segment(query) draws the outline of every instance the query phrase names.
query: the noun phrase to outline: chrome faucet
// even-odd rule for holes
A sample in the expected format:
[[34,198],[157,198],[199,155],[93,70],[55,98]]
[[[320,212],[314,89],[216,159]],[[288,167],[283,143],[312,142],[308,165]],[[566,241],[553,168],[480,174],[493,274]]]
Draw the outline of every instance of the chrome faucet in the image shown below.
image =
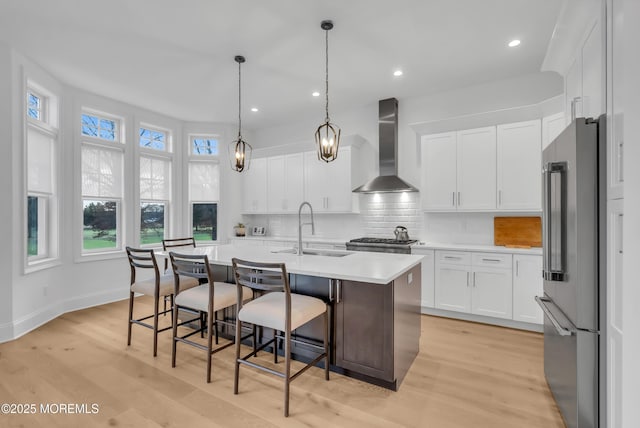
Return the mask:
[[[313,209],[310,203],[305,201],[300,204],[298,212],[299,227],[298,228],[298,246],[296,254],[300,256],[303,255],[302,244],[302,225],[311,225],[312,229],[312,234],[315,234],[315,228],[313,214]],[[301,216],[302,210],[305,205],[309,206],[311,219],[311,222],[306,223],[302,223],[302,219]]]

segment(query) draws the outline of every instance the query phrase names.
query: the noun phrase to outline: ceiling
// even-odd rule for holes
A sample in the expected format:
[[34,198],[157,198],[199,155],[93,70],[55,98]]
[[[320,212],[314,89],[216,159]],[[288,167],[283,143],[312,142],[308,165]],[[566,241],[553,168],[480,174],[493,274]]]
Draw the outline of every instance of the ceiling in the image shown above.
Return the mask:
[[[329,79],[330,113],[366,105],[391,96],[399,98],[420,95],[538,72],[563,1],[555,0],[204,0],[108,0],[3,0],[0,4],[0,39],[41,65],[64,83],[184,120],[195,121],[237,122],[237,65],[232,58],[239,53],[248,59],[242,67],[243,125],[250,129],[257,129],[315,115],[320,122],[324,117],[324,31],[319,27],[322,19],[332,19],[336,27],[329,32]],[[515,37],[523,41],[518,48],[508,48],[506,44]],[[405,72],[400,78],[391,75],[398,67]],[[316,90],[323,94],[319,97],[310,96]],[[260,108],[257,114],[249,110],[254,106]]]

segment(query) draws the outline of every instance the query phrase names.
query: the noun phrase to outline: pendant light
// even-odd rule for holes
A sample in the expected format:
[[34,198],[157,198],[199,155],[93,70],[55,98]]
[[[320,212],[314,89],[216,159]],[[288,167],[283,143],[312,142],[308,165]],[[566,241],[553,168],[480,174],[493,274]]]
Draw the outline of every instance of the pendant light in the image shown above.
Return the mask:
[[325,52],[326,56],[325,69],[325,78],[326,88],[325,92],[326,106],[326,115],[324,124],[318,127],[315,133],[315,138],[318,154],[318,159],[327,162],[331,162],[337,158],[341,130],[338,126],[330,122],[328,106],[329,105],[328,90],[328,33],[333,27],[333,23],[329,20],[321,21],[321,27],[325,32]]
[[241,135],[241,64],[245,62],[245,57],[238,55],[234,59],[238,64],[238,134],[237,139],[231,142],[229,146],[229,156],[232,169],[238,172],[241,172],[249,168],[249,165],[252,152],[252,146],[245,141],[243,139]]

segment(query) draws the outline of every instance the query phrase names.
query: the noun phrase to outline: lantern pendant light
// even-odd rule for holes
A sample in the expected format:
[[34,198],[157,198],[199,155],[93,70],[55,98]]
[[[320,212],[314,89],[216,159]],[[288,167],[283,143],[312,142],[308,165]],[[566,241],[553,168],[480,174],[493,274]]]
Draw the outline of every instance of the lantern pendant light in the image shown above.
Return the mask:
[[238,64],[238,135],[236,140],[231,142],[229,146],[229,156],[231,164],[231,168],[236,171],[239,172],[249,169],[249,165],[252,152],[252,146],[245,141],[243,139],[241,135],[241,64],[245,62],[245,57],[238,55],[234,59]]
[[325,60],[325,80],[326,88],[325,92],[326,106],[326,115],[324,124],[318,127],[315,133],[315,138],[319,160],[324,161],[328,163],[336,159],[338,155],[338,150],[341,130],[338,126],[330,122],[328,106],[329,102],[328,93],[328,31],[333,28],[333,23],[329,20],[321,21],[321,27],[325,32]]

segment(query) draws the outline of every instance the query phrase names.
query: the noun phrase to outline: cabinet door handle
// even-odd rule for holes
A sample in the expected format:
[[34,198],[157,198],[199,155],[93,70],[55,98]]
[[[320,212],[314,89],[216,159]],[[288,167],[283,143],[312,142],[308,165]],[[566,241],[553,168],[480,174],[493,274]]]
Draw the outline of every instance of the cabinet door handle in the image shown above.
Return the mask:
[[476,287],[476,272],[473,272],[473,287]]
[[332,302],[333,300],[333,279],[329,279],[329,302]]
[[516,276],[519,276],[519,260],[516,260]]
[[445,259],[447,259],[460,260],[461,258],[462,257],[454,256],[444,256]]
[[501,260],[500,259],[496,259],[482,258],[482,261],[489,262],[501,262]]
[[467,287],[469,287],[469,278],[470,274],[471,273],[467,272]]
[[341,280],[336,280],[337,291],[336,294],[336,303],[340,303],[341,299]]
[[461,202],[461,192],[458,192],[458,201],[457,205],[460,206]]
[[618,167],[618,181],[622,183],[624,180],[623,170],[624,164],[623,160],[624,156],[623,153],[624,147],[624,143],[625,142],[621,141],[618,144],[618,148],[619,148],[617,157]]
[[455,207],[455,192],[452,192],[452,206]]
[[502,202],[502,190],[499,190],[498,193],[498,205],[501,206]]

